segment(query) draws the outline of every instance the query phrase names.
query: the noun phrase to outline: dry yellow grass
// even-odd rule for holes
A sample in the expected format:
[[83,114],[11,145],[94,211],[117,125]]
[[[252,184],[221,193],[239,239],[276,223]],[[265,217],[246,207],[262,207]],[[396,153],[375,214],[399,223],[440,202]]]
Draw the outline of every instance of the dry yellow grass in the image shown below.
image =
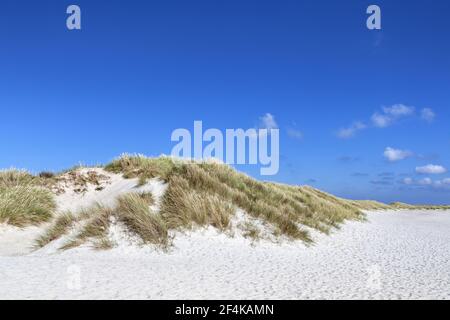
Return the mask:
[[116,173],[122,173],[125,178],[132,178],[139,177],[142,184],[147,179],[157,177],[166,181],[168,177],[172,172],[176,164],[170,157],[149,158],[142,155],[131,155],[125,154],[105,166],[105,170]]
[[67,212],[62,214],[57,218],[55,220],[49,228],[47,228],[46,232],[39,237],[36,241],[36,247],[38,248],[42,247],[66,234],[68,230],[72,227],[74,223],[77,219],[71,212]]
[[131,193],[122,196],[118,198],[118,204],[115,210],[116,217],[133,232],[139,236],[146,243],[150,243],[165,246],[168,244],[168,230],[166,224],[161,215],[154,213],[150,208],[151,203],[148,198],[141,194]]
[[395,202],[395,203],[390,204],[390,208],[396,209],[411,210],[450,210],[450,206],[442,205],[412,205],[404,203],[399,202]]
[[32,175],[24,170],[11,169],[7,170],[0,170],[0,188],[8,188],[18,186],[24,186],[33,185],[37,179],[37,178]]
[[23,170],[12,169],[0,171],[0,223],[5,223],[20,227],[31,225],[35,225],[50,220],[56,207],[56,205],[51,192],[40,185],[40,179]]
[[211,225],[221,230],[226,230],[230,225],[230,221],[236,210],[236,209],[230,202],[225,200],[213,193],[204,192],[189,188],[189,181],[179,176],[175,176],[171,178],[169,186],[163,201],[161,212],[164,219],[170,228],[191,227],[198,225]]
[[66,213],[58,217],[42,236],[36,242],[36,247],[42,247],[66,234],[70,228],[77,224],[78,228],[73,237],[68,241],[62,245],[61,249],[69,249],[79,246],[88,242],[92,242],[97,249],[107,249],[113,246],[108,237],[109,229],[112,223],[121,222],[127,227],[129,231],[138,236],[142,239],[143,243],[157,245],[163,248],[167,247],[169,243],[168,229],[165,222],[161,216],[152,212],[150,206],[154,200],[148,193],[130,193],[122,196],[117,199],[117,204],[114,208],[110,208],[97,204],[89,208],[76,213]]
[[39,224],[46,221],[49,221],[52,216],[56,206],[51,192],[40,187],[28,186],[15,186],[7,188],[0,187],[0,223],[5,223],[20,227]]
[[338,198],[309,187],[292,186],[258,181],[223,164],[208,162],[181,161],[166,157],[156,158],[149,158],[139,155],[124,155],[106,166],[106,170],[118,173],[122,172],[125,178],[138,177],[143,180],[152,177],[160,177],[168,183],[168,189],[162,200],[161,214],[169,228],[190,228],[196,225],[204,226],[210,225],[223,230],[228,228],[236,208],[240,208],[253,217],[261,219],[273,226],[276,234],[288,236],[293,239],[300,239],[306,242],[311,242],[310,234],[302,226],[307,226],[326,233],[333,228],[338,228],[341,223],[348,219],[364,219],[363,209],[385,208],[387,206],[380,203],[351,201]]
[[[411,209],[450,209],[444,206],[415,206],[399,203],[389,205],[374,201],[356,201],[339,198],[308,186],[294,186],[258,181],[233,169],[229,166],[213,162],[198,162],[183,160],[176,160],[169,157],[149,158],[139,155],[124,155],[104,167],[107,171],[122,173],[125,178],[139,178],[139,184],[144,184],[148,179],[156,177],[163,179],[169,186],[160,203],[160,213],[151,212],[150,205],[155,203],[150,193],[143,194],[133,193],[119,197],[116,208],[107,208],[96,206],[76,215],[69,213],[58,218],[50,229],[37,243],[41,246],[64,234],[76,222],[83,221],[83,226],[76,236],[63,248],[70,248],[92,240],[97,248],[110,248],[112,245],[107,236],[112,220],[121,222],[132,232],[140,237],[144,243],[149,243],[164,247],[169,246],[169,231],[176,229],[189,229],[198,226],[212,226],[223,231],[229,229],[233,218],[238,208],[269,226],[276,237],[282,235],[291,239],[298,239],[308,243],[313,242],[305,226],[327,234],[347,220],[365,220],[364,210]],[[24,184],[34,187],[38,178],[23,172],[10,172],[0,176],[0,187],[11,189],[17,185]],[[244,236],[255,239],[260,238],[260,230],[251,223],[243,223]],[[58,179],[48,174],[47,180]]]

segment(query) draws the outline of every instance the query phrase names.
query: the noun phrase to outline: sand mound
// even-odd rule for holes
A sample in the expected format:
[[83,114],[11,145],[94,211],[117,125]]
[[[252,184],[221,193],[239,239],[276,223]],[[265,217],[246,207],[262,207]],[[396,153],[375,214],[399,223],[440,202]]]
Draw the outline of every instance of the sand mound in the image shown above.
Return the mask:
[[[148,192],[154,195],[155,202],[151,207],[152,210],[159,210],[160,199],[164,192],[166,185],[160,179],[152,179],[142,186],[138,186],[138,179],[124,179],[121,175],[108,172],[101,168],[80,168],[61,175],[51,187],[55,194],[55,198],[57,205],[57,211],[55,215],[55,220],[60,215],[68,211],[76,213],[89,208],[95,205],[100,205],[108,207],[113,207],[116,203],[118,197],[125,194],[133,192]],[[22,228],[15,227],[4,224],[0,226],[0,256],[8,256],[21,255],[30,253],[35,249],[36,241],[52,223],[46,223],[39,226],[33,226]],[[54,244],[47,249],[47,253],[54,251],[56,244]],[[70,237],[68,233],[65,238]]]

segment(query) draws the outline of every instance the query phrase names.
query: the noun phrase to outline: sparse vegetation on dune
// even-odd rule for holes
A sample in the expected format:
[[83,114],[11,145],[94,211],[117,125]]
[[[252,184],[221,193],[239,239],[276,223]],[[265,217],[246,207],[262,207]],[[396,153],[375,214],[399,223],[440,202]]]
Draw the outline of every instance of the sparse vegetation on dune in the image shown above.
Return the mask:
[[176,160],[168,157],[148,158],[141,156],[124,155],[105,167],[107,170],[118,173],[122,172],[125,178],[143,178],[160,177],[168,183],[168,188],[162,200],[161,209],[161,215],[167,224],[169,228],[189,228],[195,225],[205,226],[211,225],[222,230],[227,229],[237,208],[241,209],[254,218],[258,218],[273,226],[276,235],[284,235],[292,239],[298,239],[311,243],[310,233],[301,226],[306,226],[327,233],[347,219],[363,219],[364,215],[361,210],[367,207],[382,209],[385,205],[374,202],[364,202],[350,201],[337,198],[309,187],[291,186],[258,181],[244,174],[237,172],[227,165],[211,162],[199,162]]
[[412,205],[404,203],[399,202],[395,202],[388,206],[392,209],[414,210],[450,210],[450,206],[440,205]]
[[101,191],[100,182],[106,178],[93,171],[88,171],[84,174],[78,174],[76,169],[58,174],[47,171],[34,175],[24,170],[11,169],[0,171],[0,223],[5,223],[20,227],[39,224],[51,220],[56,209],[56,204],[54,199],[55,195],[65,192],[65,189],[69,183],[75,192],[86,192],[88,183],[98,187]]
[[389,205],[377,201],[367,200],[352,200],[354,201],[350,201],[353,205],[362,210],[385,210],[394,209]]
[[260,238],[260,229],[254,224],[248,221],[241,226],[241,227],[243,231],[243,236],[247,238],[249,238],[253,240],[259,240]]
[[94,244],[97,249],[99,243],[109,242],[107,236],[109,228],[114,211],[111,209],[98,204],[88,209],[84,210],[77,214],[73,215],[74,219],[72,223],[73,226],[75,222],[80,223],[81,226],[74,236],[61,247],[61,249],[68,249],[76,247],[85,243],[90,239]]
[[48,228],[46,233],[39,238],[36,242],[36,247],[42,247],[66,234],[68,230],[77,225],[74,235],[60,247],[63,249],[69,249],[84,244],[90,240],[96,249],[106,249],[110,248],[114,245],[108,237],[109,227],[114,223],[120,222],[130,231],[141,239],[144,244],[154,244],[163,248],[167,247],[169,240],[168,229],[166,223],[160,215],[151,211],[150,206],[154,201],[150,194],[146,193],[129,193],[122,196],[117,199],[117,205],[113,208],[109,208],[98,204],[77,213],[66,213],[57,218],[52,225]]
[[[167,189],[158,203],[159,212],[153,212],[154,199],[152,193],[131,193],[120,196],[115,207],[109,208],[97,205],[81,212],[59,214],[47,231],[37,241],[37,246],[41,247],[66,234],[76,225],[76,233],[62,248],[71,248],[91,241],[96,248],[106,249],[112,246],[108,233],[112,223],[120,223],[147,243],[166,248],[170,242],[169,230],[191,229],[197,226],[212,226],[222,231],[229,230],[239,208],[252,222],[246,220],[239,223],[244,236],[257,239],[264,236],[254,222],[263,225],[266,233],[311,243],[310,228],[325,233],[337,228],[346,220],[365,220],[364,210],[413,209],[450,209],[450,206],[413,206],[401,203],[385,204],[374,201],[358,201],[342,199],[308,186],[293,186],[269,182],[258,181],[223,164],[215,162],[199,162],[176,159],[169,157],[149,158],[139,155],[123,155],[104,167],[106,171],[122,174],[124,178],[136,178],[138,185],[145,185],[149,179],[158,178],[167,183]],[[19,227],[51,220],[55,207],[54,196],[70,186],[75,193],[90,190],[101,191],[109,177],[93,170],[80,171],[76,169],[56,174],[45,171],[35,176],[25,171],[15,170],[0,171],[0,223],[5,222]]]
[[[150,158],[140,155],[123,155],[104,168],[110,171],[123,174],[125,178],[138,178],[142,180],[158,176],[168,183],[168,188],[162,200],[161,209],[161,214],[169,228],[189,228],[195,225],[211,225],[222,230],[227,229],[237,208],[241,209],[254,218],[258,218],[274,227],[275,235],[285,235],[292,239],[298,239],[308,242],[312,241],[309,234],[303,225],[327,234],[332,228],[337,228],[346,220],[365,220],[364,210],[382,210],[408,208],[417,208],[413,206],[408,207],[395,204],[389,205],[375,201],[358,201],[348,200],[336,197],[308,186],[294,186],[258,181],[244,174],[238,172],[226,165],[213,162],[198,162],[174,159],[169,157]],[[433,208],[442,209],[447,207],[437,206],[422,206],[418,208]],[[256,230],[251,230],[246,234],[256,234]]]
[[67,233],[69,229],[73,226],[74,222],[77,221],[77,217],[70,212],[66,212],[59,215],[53,222],[51,226],[47,228],[46,232],[42,235],[36,240],[36,247],[40,248],[59,238]]

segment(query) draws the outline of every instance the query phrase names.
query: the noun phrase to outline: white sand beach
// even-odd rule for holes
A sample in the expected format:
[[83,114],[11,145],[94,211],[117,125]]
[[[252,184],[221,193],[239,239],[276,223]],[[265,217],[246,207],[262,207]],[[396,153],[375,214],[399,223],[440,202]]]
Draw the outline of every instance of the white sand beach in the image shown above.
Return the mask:
[[367,213],[368,222],[348,222],[330,236],[316,235],[316,244],[308,248],[299,242],[277,244],[264,241],[252,245],[250,241],[238,235],[232,237],[207,229],[177,236],[174,241],[174,247],[167,253],[147,247],[143,248],[138,247],[121,238],[119,247],[106,251],[96,251],[85,247],[59,252],[46,248],[26,254],[19,252],[12,256],[14,249],[4,250],[12,244],[5,239],[11,239],[12,231],[3,226],[0,231],[0,299],[450,299],[450,212],[438,211],[387,211]]

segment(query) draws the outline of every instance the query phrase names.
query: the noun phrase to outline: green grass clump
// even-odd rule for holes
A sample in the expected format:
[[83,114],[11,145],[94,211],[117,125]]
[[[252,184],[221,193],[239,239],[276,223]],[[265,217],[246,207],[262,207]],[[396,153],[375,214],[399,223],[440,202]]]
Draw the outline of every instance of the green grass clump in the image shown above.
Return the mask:
[[236,209],[232,204],[216,194],[204,192],[190,188],[189,181],[179,176],[174,176],[171,180],[165,196],[161,211],[164,218],[170,228],[177,228],[184,227],[191,228],[196,225],[201,226],[211,225],[221,230],[225,230],[229,228],[231,219],[234,216]]
[[113,243],[109,240],[108,235],[110,227],[112,223],[121,222],[134,234],[140,237],[145,244],[154,244],[163,248],[167,247],[169,242],[168,229],[165,222],[160,215],[152,212],[149,206],[154,203],[153,197],[147,193],[130,193],[122,196],[117,199],[117,205],[113,208],[109,208],[99,204],[83,210],[76,214],[70,213],[66,213],[58,217],[42,236],[36,242],[36,247],[42,247],[66,234],[68,230],[77,223],[79,225],[79,229],[70,240],[63,245],[60,249],[68,249],[76,247],[91,241],[96,249],[108,249],[113,247]]
[[67,212],[62,214],[58,217],[55,220],[49,228],[47,228],[46,232],[39,237],[36,241],[36,247],[40,248],[57,239],[66,234],[68,231],[74,224],[77,220],[77,218],[72,212]]
[[28,225],[35,225],[47,221],[51,218],[56,207],[55,202],[53,198],[53,194],[42,186],[40,178],[22,170],[11,169],[0,171],[0,223],[5,223],[20,227],[24,227]]
[[19,186],[7,187],[0,187],[0,223],[7,223],[19,227],[23,227],[29,225],[36,225],[50,220],[56,207],[56,205],[51,192],[40,187],[28,186]]
[[140,184],[146,183],[145,180],[157,177],[166,181],[176,166],[176,163],[169,157],[150,158],[140,155],[131,155],[125,154],[116,159],[109,164],[105,166],[105,170],[115,173],[122,173],[125,178],[133,178],[140,177]]
[[40,248],[57,239],[67,234],[67,232],[77,224],[80,224],[80,229],[74,236],[59,249],[68,249],[76,247],[85,243],[89,240],[93,240],[94,244],[94,247],[101,249],[111,248],[112,245],[107,238],[108,231],[110,224],[110,218],[113,214],[113,211],[99,204],[97,204],[89,208],[82,210],[76,214],[69,212],[64,213],[57,217],[50,227],[48,227],[45,233],[38,238],[35,242],[36,247]]
[[76,216],[77,216],[78,221],[82,221],[83,226],[82,226],[80,231],[75,235],[73,239],[61,247],[61,249],[68,249],[76,247],[85,243],[89,240],[93,240],[94,244],[94,247],[98,247],[101,242],[105,243],[108,241],[107,237],[109,228],[114,211],[111,209],[98,204],[97,204],[92,207],[84,210]]
[[7,170],[0,170],[0,188],[8,188],[17,186],[21,186],[34,185],[36,182],[37,178],[24,170],[11,169]]
[[152,212],[149,206],[152,204],[146,196],[145,198],[142,194],[134,193],[129,193],[118,198],[118,204],[116,210],[117,219],[123,223],[133,232],[139,236],[146,243],[155,244],[165,246],[168,242],[168,229],[165,222],[159,214]]

